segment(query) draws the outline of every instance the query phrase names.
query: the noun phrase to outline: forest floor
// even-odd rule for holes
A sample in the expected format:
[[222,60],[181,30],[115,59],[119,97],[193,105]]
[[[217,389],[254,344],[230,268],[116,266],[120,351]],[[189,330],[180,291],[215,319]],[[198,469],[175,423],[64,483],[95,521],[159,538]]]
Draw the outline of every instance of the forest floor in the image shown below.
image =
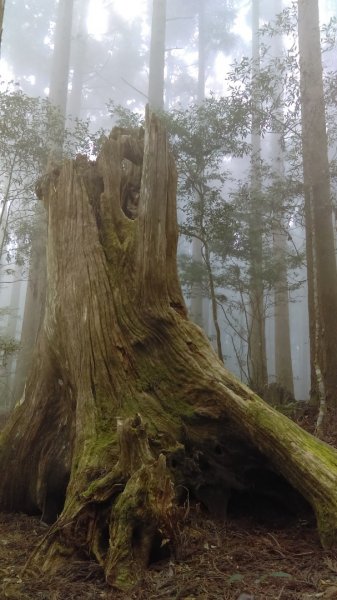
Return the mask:
[[[223,600],[305,600],[320,598],[327,600],[337,600],[337,553],[324,551],[320,546],[313,517],[303,515],[299,518],[286,513],[279,507],[252,502],[249,506],[231,506],[226,522],[214,520],[198,506],[191,507],[182,526],[176,530],[179,550],[179,555],[162,562],[152,564],[139,588],[126,594],[113,591],[106,586],[100,567],[95,563],[87,560],[70,565],[59,577],[40,572],[38,565],[29,566],[23,570],[28,557],[47,531],[38,518],[19,514],[0,513],[0,599],[37,600]],[[310,416],[301,414],[299,420],[307,429],[311,429]]]

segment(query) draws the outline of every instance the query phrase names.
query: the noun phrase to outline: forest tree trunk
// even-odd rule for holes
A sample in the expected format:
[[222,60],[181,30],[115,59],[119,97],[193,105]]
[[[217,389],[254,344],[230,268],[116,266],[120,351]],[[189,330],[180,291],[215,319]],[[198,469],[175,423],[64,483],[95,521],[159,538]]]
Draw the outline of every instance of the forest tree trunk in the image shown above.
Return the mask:
[[[206,43],[205,20],[205,0],[198,0],[198,71],[197,94],[197,101],[198,105],[202,105],[205,100],[206,62]],[[203,281],[196,279],[193,283],[191,289],[191,294],[190,315],[193,321],[206,331],[207,329],[207,321],[204,317],[204,301],[207,297],[203,288]],[[204,224],[204,195],[195,189],[193,216],[195,226],[198,232],[202,235]],[[192,237],[192,260],[199,272],[200,279],[204,264],[203,247],[203,243],[200,237]],[[199,178],[204,179],[204,161],[197,161],[197,169]]]
[[[45,229],[45,216],[43,210],[36,212],[34,228],[36,233],[32,240],[28,282],[21,336],[21,349],[18,359],[15,380],[15,401],[19,400],[23,392],[25,380],[32,360],[32,352],[35,345],[39,327],[43,319],[46,286]],[[49,100],[58,113],[56,117],[61,119],[61,131],[64,127],[67,103],[73,7],[74,0],[60,0],[58,7],[58,13],[54,39],[54,48],[50,82]],[[55,113],[51,113],[51,123],[52,137],[48,143],[48,161],[50,165],[62,157],[62,135],[57,135],[54,140],[54,133],[57,129],[55,121]]]
[[[311,274],[314,280],[309,288],[310,293],[317,294],[317,302],[310,297],[309,314],[315,321],[316,326],[310,325],[310,334],[315,333],[315,341],[311,347],[314,352],[314,359],[323,375],[324,392],[323,405],[326,401],[327,410],[324,419],[324,429],[336,428],[337,418],[337,331],[335,317],[337,310],[337,275],[333,228],[327,134],[326,126],[319,21],[318,0],[298,0],[298,34],[299,42],[302,125],[303,163],[306,210],[306,227],[309,241],[312,245],[307,254],[311,254],[315,264]],[[311,309],[317,305],[317,311]]]
[[275,301],[275,375],[277,384],[291,396],[289,397],[294,397],[294,390],[291,354],[290,325],[289,311],[288,284],[286,261],[287,255],[287,241],[284,232],[276,225],[273,234],[273,249],[275,261],[279,269],[277,282],[275,284],[274,296]]
[[[18,325],[20,321],[20,306],[23,283],[21,270],[16,266],[14,273],[11,289],[8,320],[5,331],[5,338],[19,342],[18,335]],[[15,365],[17,358],[17,353],[11,353],[6,362],[5,399],[6,397],[5,406],[6,411],[13,408],[15,399],[13,385],[15,373]]]
[[45,255],[46,237],[46,224],[44,211],[42,205],[35,216],[35,229],[32,242],[29,271],[22,325],[20,343],[20,347],[16,363],[15,376],[13,387],[13,401],[12,405],[20,400],[24,391],[25,382],[31,366],[33,358],[33,352],[36,342],[39,330],[42,324],[44,315],[46,288],[46,259]]
[[54,39],[54,48],[51,72],[50,82],[49,99],[52,105],[58,108],[63,118],[66,113],[68,90],[69,69],[70,61],[71,37],[73,17],[73,8],[74,0],[60,0],[58,7],[57,21]]
[[259,84],[257,80],[260,72],[260,45],[259,32],[260,0],[253,0],[252,11],[252,57],[253,61],[252,84],[253,93],[252,104],[251,163],[251,179],[249,229],[250,258],[249,277],[250,326],[248,334],[248,367],[250,384],[255,391],[262,394],[268,383],[267,360],[266,352],[265,329],[264,285],[263,276],[263,244],[262,221],[261,156],[261,151],[260,96]]
[[2,37],[3,27],[3,23],[5,4],[5,0],[0,0],[0,52],[1,50]]
[[[274,315],[275,349],[275,382],[292,397],[294,397],[294,388],[291,349],[290,323],[288,289],[287,262],[288,251],[287,242],[287,224],[284,214],[284,202],[281,194],[278,194],[278,200],[274,205],[273,252],[278,274],[275,283],[274,291],[275,311]],[[280,181],[284,180],[285,174],[284,162],[283,141],[280,133],[273,133],[271,140],[271,158],[274,175]],[[282,34],[272,36],[270,53],[275,60],[281,60],[283,53],[283,41]],[[274,95],[275,102],[281,101],[275,115],[281,125],[284,119],[283,110],[283,91],[281,81],[275,86]],[[272,4],[273,18],[282,12],[283,5],[282,0],[275,0]]]
[[[127,590],[139,580],[155,547],[160,548],[162,539],[174,541],[175,506],[188,498],[200,500],[209,510],[223,516],[229,493],[249,491],[277,495],[287,503],[302,495],[315,511],[322,543],[326,546],[337,544],[337,452],[304,431],[264,402],[226,371],[198,326],[188,321],[177,275],[176,172],[163,127],[155,115],[147,113],[145,135],[115,128],[106,140],[96,163],[81,157],[64,163],[41,180],[38,191],[48,211],[47,273],[48,279],[45,316],[23,402],[15,409],[0,439],[0,509],[42,513],[43,520],[54,523],[31,559],[50,572],[60,569],[65,562],[90,554],[103,566],[109,584]],[[135,172],[142,171],[138,212],[126,217],[128,202],[134,205]]]
[[[87,63],[88,39],[87,23],[89,4],[89,0],[82,0],[74,7],[74,13],[77,7],[77,22],[75,31],[72,37],[72,65],[73,73],[71,85],[71,92],[68,99],[67,112],[73,119],[77,118],[80,119],[83,96],[83,87],[85,71]],[[73,120],[73,127],[76,124]]]
[[148,93],[149,103],[153,110],[162,111],[164,107],[165,53],[166,29],[166,0],[153,0],[152,7],[151,45],[150,52],[149,83],[149,89]]

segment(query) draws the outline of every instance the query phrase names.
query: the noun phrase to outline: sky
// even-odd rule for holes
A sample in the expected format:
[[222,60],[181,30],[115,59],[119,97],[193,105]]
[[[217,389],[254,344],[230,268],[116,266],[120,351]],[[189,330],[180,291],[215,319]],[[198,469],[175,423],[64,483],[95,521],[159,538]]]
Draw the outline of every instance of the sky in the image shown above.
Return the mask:
[[[136,19],[140,20],[146,11],[147,7],[147,0],[91,0],[89,5],[88,26],[89,34],[99,40],[106,33],[108,20],[107,17],[109,9],[112,5],[127,21],[132,21]],[[251,34],[250,29],[245,19],[245,14],[249,5],[249,0],[236,19],[233,31],[239,33],[248,40],[251,38]],[[319,0],[321,20],[326,21],[333,13],[331,0]],[[5,60],[1,60],[1,75],[3,80],[9,80],[15,77]],[[229,58],[222,55],[219,55],[216,67],[216,71],[223,74],[228,65]]]
[[127,20],[131,21],[140,17],[146,11],[146,0],[92,0],[89,7],[88,24],[88,30],[90,34],[98,38],[106,32],[106,25],[107,21],[106,16],[110,5],[113,5],[116,11]]
[[[146,11],[146,0],[91,0],[89,11],[88,24],[89,33],[95,36],[99,37],[106,32],[106,20],[105,16],[111,4],[116,10],[127,20],[133,20],[138,18]],[[331,0],[319,0],[320,11],[322,20],[327,17],[333,13]],[[251,35],[249,28],[243,19],[237,18],[234,29],[244,35],[248,35],[248,40]],[[247,1],[247,6],[250,4]]]

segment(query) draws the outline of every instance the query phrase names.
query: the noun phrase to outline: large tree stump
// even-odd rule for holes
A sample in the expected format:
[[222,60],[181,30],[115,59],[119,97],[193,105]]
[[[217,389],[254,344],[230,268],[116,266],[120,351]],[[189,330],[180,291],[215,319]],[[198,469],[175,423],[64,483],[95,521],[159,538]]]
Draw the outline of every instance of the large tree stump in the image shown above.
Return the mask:
[[265,403],[224,369],[201,330],[187,319],[176,270],[177,225],[176,216],[176,172],[163,127],[153,114],[147,114],[145,140],[142,132],[115,129],[106,140],[96,163],[82,157],[64,163],[39,182],[39,193],[48,210],[47,270],[48,280],[45,316],[23,400],[14,412],[0,442],[0,508],[39,514],[53,526],[34,556],[48,570],[62,568],[63,562],[84,555],[93,555],[102,566],[110,583],[125,590],[137,581],[163,541],[174,543],[173,525],[177,506],[189,497],[197,499],[218,516],[224,516],[229,494],[248,491],[264,494],[289,504],[303,497],[314,509],[323,546],[336,545],[337,503],[337,454],[332,448],[314,438]]

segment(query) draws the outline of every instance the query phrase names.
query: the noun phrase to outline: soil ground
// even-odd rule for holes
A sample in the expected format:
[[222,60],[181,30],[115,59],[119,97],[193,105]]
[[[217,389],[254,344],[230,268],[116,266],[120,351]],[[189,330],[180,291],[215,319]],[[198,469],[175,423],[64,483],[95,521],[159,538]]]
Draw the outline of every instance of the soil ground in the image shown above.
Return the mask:
[[[41,573],[37,564],[24,567],[31,552],[48,531],[38,518],[24,515],[0,513],[0,599],[37,600],[227,600],[305,600],[320,598],[327,600],[337,600],[337,553],[327,552],[321,548],[316,531],[314,519],[309,515],[294,516],[271,504],[261,504],[252,500],[250,504],[231,503],[226,522],[214,520],[197,505],[189,507],[188,513],[181,525],[177,524],[175,533],[179,554],[164,561],[152,563],[140,586],[132,592],[124,594],[107,587],[100,567],[88,559],[72,564],[58,576]],[[296,418],[307,429],[312,429],[312,418],[304,412]]]

